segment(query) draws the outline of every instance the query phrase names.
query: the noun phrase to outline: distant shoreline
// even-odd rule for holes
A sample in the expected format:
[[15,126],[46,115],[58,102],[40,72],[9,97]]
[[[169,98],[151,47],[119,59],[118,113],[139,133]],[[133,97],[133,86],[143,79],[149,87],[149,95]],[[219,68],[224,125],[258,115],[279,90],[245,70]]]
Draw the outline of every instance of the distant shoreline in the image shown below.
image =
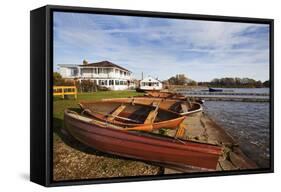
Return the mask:
[[271,88],[269,87],[249,87],[245,86],[247,87],[237,86],[208,86],[210,87],[206,86],[199,86],[201,85],[196,86],[182,85],[169,85],[166,90],[170,90],[185,89],[204,89],[208,90],[210,88],[208,87],[215,88],[233,88],[233,89],[238,88],[240,89],[244,88],[246,89],[255,88],[259,89],[257,88]]

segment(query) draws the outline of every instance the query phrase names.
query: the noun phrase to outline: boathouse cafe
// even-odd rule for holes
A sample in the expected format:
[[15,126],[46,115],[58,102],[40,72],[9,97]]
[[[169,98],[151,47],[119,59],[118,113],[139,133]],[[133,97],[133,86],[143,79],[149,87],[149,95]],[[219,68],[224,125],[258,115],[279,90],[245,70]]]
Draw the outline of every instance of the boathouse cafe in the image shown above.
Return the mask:
[[147,77],[140,81],[140,89],[143,90],[161,90],[163,85],[162,86],[162,82],[161,82],[157,79],[155,79],[149,76],[150,77]]
[[82,65],[74,64],[59,64],[59,72],[63,78],[68,79],[89,80],[93,81],[95,83],[100,86],[106,87],[112,90],[124,90],[134,86],[134,83],[132,82],[131,71],[111,62],[107,61],[103,61],[95,63],[88,63],[88,62],[84,60]]

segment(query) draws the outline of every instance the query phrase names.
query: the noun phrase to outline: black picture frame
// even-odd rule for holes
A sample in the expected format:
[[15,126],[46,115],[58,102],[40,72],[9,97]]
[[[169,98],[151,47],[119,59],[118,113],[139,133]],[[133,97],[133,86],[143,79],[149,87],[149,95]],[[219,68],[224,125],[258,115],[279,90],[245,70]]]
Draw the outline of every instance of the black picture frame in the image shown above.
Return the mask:
[[[129,10],[107,9],[100,8],[78,7],[64,6],[48,5],[34,10],[30,12],[30,64],[31,83],[30,98],[31,107],[30,122],[30,180],[44,186],[54,186],[73,185],[124,182],[140,181],[168,179],[203,177],[264,173],[274,173],[274,72],[274,19],[251,18],[207,15],[155,12]],[[91,13],[113,15],[140,16],[150,17],[188,19],[198,20],[236,22],[245,23],[252,23],[269,24],[270,28],[270,108],[270,168],[264,169],[228,171],[180,174],[175,174],[159,176],[130,177],[99,179],[56,182],[52,180],[52,160],[53,156],[52,149],[52,84],[53,58],[53,11],[73,12],[80,13]]]

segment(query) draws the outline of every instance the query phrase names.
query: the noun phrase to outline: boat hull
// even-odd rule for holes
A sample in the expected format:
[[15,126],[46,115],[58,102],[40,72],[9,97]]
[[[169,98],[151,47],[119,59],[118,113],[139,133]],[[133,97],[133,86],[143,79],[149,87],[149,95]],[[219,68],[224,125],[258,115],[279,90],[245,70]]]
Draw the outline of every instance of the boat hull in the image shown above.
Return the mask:
[[109,125],[106,127],[93,123],[89,117],[87,121],[79,119],[80,116],[71,114],[65,111],[64,118],[65,128],[78,140],[86,145],[101,151],[122,156],[156,163],[181,170],[188,170],[192,169],[201,170],[215,170],[217,165],[218,159],[221,152],[221,147],[213,145],[198,143],[187,141],[179,141],[172,139],[163,137],[147,135],[141,135],[144,133],[134,132],[130,132],[114,128]]

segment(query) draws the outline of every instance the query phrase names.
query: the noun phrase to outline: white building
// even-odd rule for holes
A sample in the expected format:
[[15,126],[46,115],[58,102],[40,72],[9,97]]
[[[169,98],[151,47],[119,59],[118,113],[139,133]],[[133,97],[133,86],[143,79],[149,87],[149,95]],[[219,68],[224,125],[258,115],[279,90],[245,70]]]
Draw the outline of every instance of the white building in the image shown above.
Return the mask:
[[144,78],[144,79],[140,81],[140,89],[143,90],[161,90],[163,86],[162,83],[163,82],[161,82],[157,79],[155,79],[151,77],[148,77]]
[[123,90],[127,89],[133,85],[130,85],[131,79],[131,72],[128,70],[122,67],[108,61],[103,61],[95,63],[88,63],[84,60],[82,65],[64,64],[59,64],[59,72],[62,76],[63,78],[70,79],[86,80],[90,80],[97,84],[97,85],[106,87],[111,89],[112,90]]

